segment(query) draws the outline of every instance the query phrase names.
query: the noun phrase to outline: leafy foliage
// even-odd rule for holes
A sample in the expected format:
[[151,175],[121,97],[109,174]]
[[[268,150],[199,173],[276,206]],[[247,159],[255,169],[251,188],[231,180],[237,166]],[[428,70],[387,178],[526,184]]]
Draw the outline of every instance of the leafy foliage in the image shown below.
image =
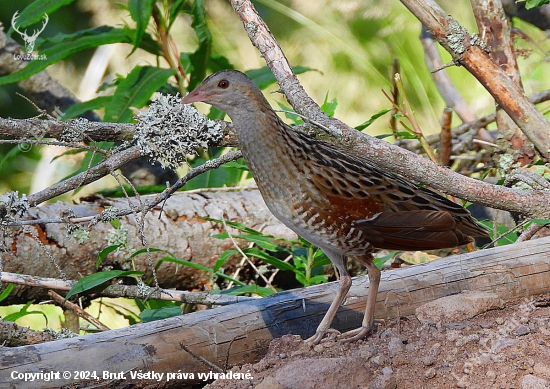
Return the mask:
[[90,290],[111,280],[115,278],[132,276],[130,277],[140,276],[144,274],[143,272],[139,271],[132,271],[114,270],[109,271],[101,272],[91,274],[80,279],[71,289],[66,295],[65,300],[69,299],[71,297],[76,294],[84,292]]
[[[230,235],[235,239],[242,239],[255,244],[257,247],[251,247],[240,250],[228,250],[223,253],[217,261],[214,269],[219,270],[231,256],[243,253],[247,256],[257,258],[276,269],[283,271],[288,271],[294,273],[296,280],[305,286],[309,286],[328,281],[326,276],[322,275],[324,266],[330,264],[330,260],[320,250],[301,238],[300,237],[298,242],[274,237],[248,227],[240,223],[208,218],[203,219],[224,224],[245,233],[244,234]],[[230,239],[229,233],[226,231],[222,233],[211,236],[217,239]],[[292,263],[278,259],[282,257],[292,258]],[[290,244],[290,248],[284,247]]]
[[43,312],[39,311],[28,311],[28,309],[32,303],[32,301],[29,301],[23,306],[19,312],[15,312],[6,316],[2,318],[2,320],[10,322],[14,322],[19,319],[23,317],[28,315],[32,315],[36,314],[43,315],[46,321],[46,326],[48,322],[48,319],[47,317]]
[[549,0],[526,0],[526,2],[525,8],[528,10],[533,9],[531,8],[539,7],[541,6],[549,3]]

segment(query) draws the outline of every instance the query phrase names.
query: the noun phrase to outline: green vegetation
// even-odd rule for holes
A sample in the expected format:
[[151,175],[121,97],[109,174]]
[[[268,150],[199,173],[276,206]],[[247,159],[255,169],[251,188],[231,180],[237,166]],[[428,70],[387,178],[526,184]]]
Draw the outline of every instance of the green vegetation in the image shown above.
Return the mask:
[[[45,12],[51,20],[34,47],[45,59],[31,62],[22,70],[0,77],[0,117],[31,117],[38,114],[34,108],[15,94],[19,90],[15,83],[46,69],[63,85],[85,100],[52,114],[62,121],[92,111],[106,122],[133,123],[138,110],[146,108],[155,93],[183,94],[192,89],[209,73],[225,68],[244,70],[265,91],[273,106],[289,111],[282,97],[270,93],[276,88],[275,80],[249,41],[238,18],[225,0],[128,1],[122,4],[106,0],[38,0],[32,1],[3,4],[0,14],[4,26],[11,26],[11,16],[19,10],[18,27],[32,29]],[[382,89],[389,92],[392,86],[391,68],[394,58],[399,58],[403,93],[425,135],[438,132],[444,104],[425,64],[419,38],[420,24],[399,2],[357,1],[313,1],[290,1],[258,0],[257,7],[284,50],[305,88],[326,113],[372,135],[419,139],[402,114],[394,115],[402,123],[395,134],[389,127],[392,105],[384,96]],[[167,254],[155,266],[168,262],[206,271],[214,277],[213,293],[270,295],[281,288],[265,281],[281,271],[304,287],[328,281],[325,267],[330,263],[323,253],[304,240],[290,241],[267,235],[241,224],[217,219],[207,219],[241,231],[235,236],[226,231],[212,238],[225,240],[242,239],[252,244],[243,250],[230,249],[223,253],[212,268],[181,259],[168,251],[150,248]],[[0,143],[0,193],[13,190],[29,193],[87,170],[103,160],[102,150],[112,150],[113,142],[89,142],[97,151],[60,152],[53,157],[46,146],[24,148]],[[518,25],[530,38],[516,41],[524,56],[519,59],[527,94],[536,91],[549,70],[547,53],[550,46],[543,33],[521,21]],[[130,305],[105,304],[129,323],[154,320],[178,314],[185,308],[179,303],[138,299]],[[244,160],[239,160],[190,180],[183,190],[242,186],[252,181]],[[494,111],[494,103],[486,91],[463,68],[450,68],[448,73],[477,116]],[[81,90],[87,66],[99,47],[107,49],[114,44],[118,45],[109,54],[105,74],[95,90]],[[69,298],[121,277],[137,277],[144,273],[133,270],[111,270],[83,277],[68,294]],[[246,256],[254,263],[263,262],[256,284],[225,274],[224,265],[231,256]],[[70,200],[90,191],[113,197],[131,193],[131,186],[122,188],[113,180],[104,180],[64,198]],[[441,1],[443,7],[471,31],[476,27],[467,2]],[[179,169],[179,175],[227,152],[222,148],[208,148],[188,157],[188,165]],[[29,303],[0,312],[6,320],[18,321],[31,315],[48,317]],[[124,242],[112,242],[98,253],[97,266],[109,255],[124,246]],[[140,194],[157,193],[165,187],[136,187]],[[288,123],[301,124],[303,120],[290,111],[284,114]],[[376,263],[379,267],[394,257],[393,253],[380,256]],[[224,118],[223,113],[211,108],[207,115],[213,119]],[[128,262],[147,251],[139,250],[128,255]],[[498,244],[508,244],[516,239],[508,237],[499,238]],[[0,295],[0,302],[8,296],[12,287],[8,286]],[[11,28],[7,33],[21,44],[21,38]],[[55,170],[44,182],[45,171]],[[441,50],[443,60],[450,61],[449,56]],[[497,226],[497,233],[505,232],[504,227]],[[528,1],[529,6],[536,6],[535,1]]]

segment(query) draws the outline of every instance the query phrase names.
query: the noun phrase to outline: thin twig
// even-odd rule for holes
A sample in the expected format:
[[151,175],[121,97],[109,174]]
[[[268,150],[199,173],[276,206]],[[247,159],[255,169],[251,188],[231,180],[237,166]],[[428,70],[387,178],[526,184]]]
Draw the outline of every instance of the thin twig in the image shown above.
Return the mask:
[[304,115],[297,113],[293,111],[283,110],[275,110],[273,111],[278,112],[292,114],[298,116],[306,121],[324,130],[327,134],[332,135],[334,135],[334,130],[332,130],[319,122],[312,119]]
[[[161,300],[182,302],[191,304],[216,305],[227,305],[254,299],[253,297],[224,295],[205,292],[192,292],[164,289],[159,290],[161,291],[153,293],[153,298]],[[0,282],[51,289],[62,291],[69,291],[76,283],[76,281],[51,278],[46,278],[6,272],[0,273]],[[144,298],[144,291],[137,285],[119,285],[113,284],[100,291],[95,293],[105,297],[113,297]]]
[[[511,233],[520,228],[526,224],[531,220],[529,219],[525,219],[514,227],[501,234],[495,238],[489,243],[482,248],[486,249],[490,247],[499,240],[505,236]],[[496,225],[496,222],[493,224]]]
[[10,140],[0,139],[0,144],[21,144],[44,145],[48,145],[61,147],[65,147],[77,149],[81,149],[90,151],[99,152],[105,155],[109,153],[105,150],[103,150],[93,146],[89,146],[82,144],[78,143],[57,141],[43,140],[19,139],[14,140]]
[[450,166],[450,161],[452,145],[451,133],[452,109],[447,107],[443,109],[443,114],[441,122],[440,143],[439,150],[438,148],[439,163],[444,166]]
[[517,243],[529,240],[542,229],[549,226],[547,225],[549,224],[542,224],[532,223],[531,225],[524,230],[516,241],[516,243]]
[[226,373],[221,368],[190,350],[188,347],[181,342],[179,342],[180,347],[185,351],[187,352],[196,359],[212,369],[212,370],[216,371],[220,373]]
[[105,325],[97,319],[81,308],[76,304],[72,303],[71,301],[67,301],[60,295],[52,290],[49,290],[48,293],[49,296],[63,307],[72,310],[78,316],[92,324],[98,328],[105,331],[110,330],[110,328]]
[[458,66],[459,66],[459,63],[457,61],[453,61],[448,63],[447,63],[440,66],[431,70],[430,69],[430,73],[436,73],[440,71],[449,67]]
[[227,233],[234,246],[236,249],[247,261],[253,269],[264,281],[269,288],[270,288],[275,292],[277,292],[276,288],[273,287],[262,273],[242,250],[236,242],[235,240],[229,231],[229,230],[224,217],[221,218],[221,219]]

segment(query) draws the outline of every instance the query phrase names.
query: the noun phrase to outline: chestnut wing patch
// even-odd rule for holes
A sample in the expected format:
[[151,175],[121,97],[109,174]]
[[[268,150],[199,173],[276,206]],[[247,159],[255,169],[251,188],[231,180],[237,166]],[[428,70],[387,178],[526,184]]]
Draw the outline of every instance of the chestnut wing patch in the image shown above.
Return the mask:
[[350,218],[354,220],[371,218],[377,214],[385,210],[385,206],[380,200],[375,197],[355,198],[349,199],[333,196],[326,196],[332,206],[332,210],[341,215],[346,215],[346,218]]

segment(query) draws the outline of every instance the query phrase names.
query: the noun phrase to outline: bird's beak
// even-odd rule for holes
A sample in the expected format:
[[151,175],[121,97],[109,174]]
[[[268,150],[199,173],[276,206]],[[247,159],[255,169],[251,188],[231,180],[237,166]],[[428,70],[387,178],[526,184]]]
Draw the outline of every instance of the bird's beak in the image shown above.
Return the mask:
[[182,104],[188,104],[196,102],[201,102],[210,97],[210,94],[203,90],[199,87],[196,88],[196,89],[186,95],[181,101]]

